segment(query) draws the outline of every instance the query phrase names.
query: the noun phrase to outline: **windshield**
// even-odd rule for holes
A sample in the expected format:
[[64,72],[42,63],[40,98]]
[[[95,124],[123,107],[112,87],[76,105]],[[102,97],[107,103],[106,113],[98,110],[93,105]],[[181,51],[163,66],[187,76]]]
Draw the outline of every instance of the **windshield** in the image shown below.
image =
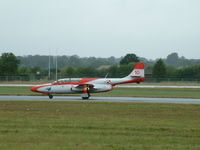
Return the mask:
[[55,85],[58,84],[58,81],[55,81],[51,84]]
[[72,77],[71,81],[72,83],[76,83],[81,82],[82,79],[78,79],[77,77],[77,79],[75,78],[73,79]]
[[82,79],[80,78],[70,78],[68,79],[61,79],[57,81],[55,81],[51,84],[55,85],[61,83],[61,84],[64,83],[77,83],[81,82]]

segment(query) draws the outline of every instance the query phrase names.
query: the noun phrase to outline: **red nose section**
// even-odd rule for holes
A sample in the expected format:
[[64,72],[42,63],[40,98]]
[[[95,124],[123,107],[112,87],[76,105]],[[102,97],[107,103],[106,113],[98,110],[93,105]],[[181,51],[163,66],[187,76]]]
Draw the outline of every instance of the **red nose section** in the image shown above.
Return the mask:
[[35,92],[39,92],[37,91],[38,87],[34,86],[36,87],[32,87],[31,90],[31,91]]

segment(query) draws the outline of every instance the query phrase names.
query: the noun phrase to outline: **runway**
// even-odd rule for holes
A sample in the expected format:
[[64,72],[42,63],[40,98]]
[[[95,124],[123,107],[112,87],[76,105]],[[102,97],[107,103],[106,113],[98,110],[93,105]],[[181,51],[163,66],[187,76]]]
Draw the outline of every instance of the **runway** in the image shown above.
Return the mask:
[[127,102],[144,103],[168,103],[185,104],[200,104],[200,99],[194,99],[176,98],[146,98],[128,97],[92,97],[88,100],[82,100],[81,97],[73,96],[54,96],[54,98],[50,100],[48,97],[49,96],[0,96],[0,101],[38,101],[71,101],[94,102]]

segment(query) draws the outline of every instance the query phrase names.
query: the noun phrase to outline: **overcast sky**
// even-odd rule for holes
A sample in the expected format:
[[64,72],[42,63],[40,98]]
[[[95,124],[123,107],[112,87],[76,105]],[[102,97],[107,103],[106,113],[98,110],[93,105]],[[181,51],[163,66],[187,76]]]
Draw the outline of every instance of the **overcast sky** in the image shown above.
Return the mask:
[[128,53],[134,53],[141,57],[145,57],[150,59],[166,57],[169,53],[178,52],[179,56],[184,56],[187,58],[200,58],[200,0],[0,0],[0,53],[7,52],[12,52],[16,55],[38,54],[42,55],[51,53],[53,55],[78,55],[82,57],[86,56],[107,57],[113,56],[118,57],[126,55]]

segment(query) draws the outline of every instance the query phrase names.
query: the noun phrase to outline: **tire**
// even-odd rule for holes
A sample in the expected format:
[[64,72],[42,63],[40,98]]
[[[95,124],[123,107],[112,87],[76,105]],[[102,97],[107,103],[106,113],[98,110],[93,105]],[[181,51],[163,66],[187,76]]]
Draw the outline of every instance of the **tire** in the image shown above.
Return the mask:
[[53,99],[53,95],[48,95],[49,97],[49,99]]
[[88,97],[82,97],[83,100],[88,100],[90,98]]

